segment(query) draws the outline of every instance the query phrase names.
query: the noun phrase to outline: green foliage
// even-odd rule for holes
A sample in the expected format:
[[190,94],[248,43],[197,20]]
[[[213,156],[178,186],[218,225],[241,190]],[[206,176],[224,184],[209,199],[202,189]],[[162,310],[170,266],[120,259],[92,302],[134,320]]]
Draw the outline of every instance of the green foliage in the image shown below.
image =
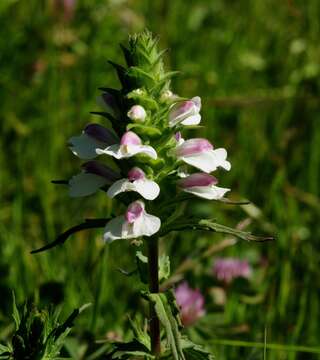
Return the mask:
[[39,310],[33,305],[25,303],[22,314],[20,317],[16,304],[14,295],[13,298],[13,316],[15,324],[15,331],[12,337],[11,344],[7,346],[0,345],[0,359],[33,360],[56,360],[60,359],[60,353],[66,338],[74,325],[74,321],[79,314],[91,304],[87,304],[78,309],[75,309],[69,317],[61,325],[58,320],[59,311],[51,312],[44,310]]

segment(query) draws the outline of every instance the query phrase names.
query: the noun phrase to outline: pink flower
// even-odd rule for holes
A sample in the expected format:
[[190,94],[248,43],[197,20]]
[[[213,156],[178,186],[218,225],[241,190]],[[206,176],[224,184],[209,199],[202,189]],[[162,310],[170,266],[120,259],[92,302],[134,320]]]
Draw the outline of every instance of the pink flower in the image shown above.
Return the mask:
[[205,314],[204,303],[204,298],[199,289],[194,289],[190,288],[187,282],[182,282],[175,290],[175,294],[177,303],[180,308],[180,312],[181,320],[184,326],[189,326],[193,324],[201,317]]
[[212,144],[206,139],[200,138],[196,138],[185,140],[180,136],[176,134],[175,138],[177,142],[177,145],[173,153],[180,160],[203,171],[203,172],[210,173],[214,171],[219,167],[221,167],[228,171],[230,170],[231,166],[230,162],[226,161],[227,155],[227,151],[223,148],[214,149]]
[[182,179],[178,180],[178,184],[182,189],[184,191],[192,194],[199,197],[211,200],[217,200],[222,198],[230,189],[223,188],[216,186],[218,180],[214,176],[204,173],[194,173]]
[[171,127],[175,126],[179,124],[188,125],[197,125],[201,122],[201,117],[199,113],[201,108],[201,100],[198,96],[189,100],[178,102],[172,106],[169,115],[169,126]]
[[247,260],[242,260],[235,258],[219,258],[215,260],[213,267],[213,273],[217,279],[224,282],[228,284],[232,282],[236,278],[242,277],[243,278],[248,278],[252,275],[252,270]]

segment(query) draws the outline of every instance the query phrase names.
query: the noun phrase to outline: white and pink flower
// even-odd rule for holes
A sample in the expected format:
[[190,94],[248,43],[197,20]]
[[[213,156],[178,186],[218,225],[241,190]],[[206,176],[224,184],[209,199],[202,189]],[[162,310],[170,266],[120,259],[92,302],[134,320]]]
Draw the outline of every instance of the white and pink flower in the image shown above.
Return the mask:
[[119,180],[112,184],[108,190],[107,195],[112,198],[113,198],[120,193],[130,191],[134,191],[140,194],[144,198],[148,200],[153,200],[158,197],[160,192],[160,188],[157,183],[153,181],[148,179],[142,169],[137,167],[133,167],[128,173],[128,177]]
[[119,141],[117,136],[110,130],[98,124],[88,124],[80,136],[74,136],[69,140],[71,152],[80,158],[85,160],[89,160],[93,159],[98,156],[96,150],[99,148],[109,146],[115,144]]
[[178,180],[178,186],[182,188],[184,192],[190,193],[196,196],[207,199],[212,200],[218,200],[222,198],[230,189],[215,186],[219,181],[213,176],[206,173],[195,173],[188,176]]
[[133,239],[138,238],[144,236],[151,236],[158,232],[160,228],[161,224],[161,220],[157,217],[149,214],[145,211],[145,207],[144,202],[139,200],[134,202],[129,205],[125,214],[117,217],[108,222],[105,228],[104,239],[107,243],[120,239]]
[[177,142],[177,145],[174,151],[174,155],[179,159],[190,165],[195,167],[207,173],[210,173],[214,171],[219,167],[221,167],[228,171],[231,169],[231,164],[226,160],[227,156],[227,151],[223,148],[214,149],[212,144],[208,140],[201,138],[196,138],[187,140],[183,140],[181,136]]
[[131,131],[127,131],[122,137],[119,144],[114,144],[103,149],[101,148],[96,149],[96,153],[100,155],[101,154],[105,154],[110,155],[116,158],[116,159],[129,158],[135,155],[140,154],[145,154],[153,159],[157,159],[157,154],[154,148],[148,145],[143,145],[141,140],[138,135]]
[[201,116],[199,113],[201,109],[201,100],[199,96],[194,97],[190,100],[183,101],[175,103],[171,108],[169,114],[169,127],[173,127],[179,124],[186,125],[198,125],[201,120]]

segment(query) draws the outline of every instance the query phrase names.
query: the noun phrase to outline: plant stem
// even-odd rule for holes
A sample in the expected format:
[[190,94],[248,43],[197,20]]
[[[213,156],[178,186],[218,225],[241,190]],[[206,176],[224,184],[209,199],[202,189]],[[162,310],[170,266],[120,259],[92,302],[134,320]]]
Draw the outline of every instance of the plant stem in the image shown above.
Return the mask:
[[[149,289],[151,293],[159,293],[159,283],[158,260],[159,253],[158,246],[158,238],[150,238],[148,245],[148,253],[149,275]],[[153,304],[150,303],[150,327],[151,347],[152,353],[157,357],[159,357],[161,351],[160,334],[160,323],[154,308]]]

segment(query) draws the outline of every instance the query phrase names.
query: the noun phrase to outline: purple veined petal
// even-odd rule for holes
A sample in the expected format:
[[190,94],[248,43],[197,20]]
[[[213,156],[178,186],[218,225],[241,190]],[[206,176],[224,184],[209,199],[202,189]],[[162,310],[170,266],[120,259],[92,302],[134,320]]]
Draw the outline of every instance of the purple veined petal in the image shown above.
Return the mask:
[[144,205],[141,201],[138,201],[134,202],[129,205],[125,214],[125,218],[128,223],[131,224],[133,223],[143,214],[144,210]]
[[198,187],[204,187],[218,184],[218,180],[213,176],[206,173],[195,173],[177,181],[178,185],[183,188],[188,188],[197,186]]
[[83,170],[87,173],[89,173],[97,175],[102,177],[106,179],[110,184],[119,179],[120,179],[120,174],[113,170],[109,167],[100,163],[101,162],[95,161],[88,161],[82,165]]
[[128,173],[128,177],[129,181],[133,181],[145,179],[145,172],[144,174],[143,170],[138,167],[133,167]]
[[119,141],[116,135],[110,130],[98,124],[96,124],[92,123],[92,124],[87,125],[84,130],[84,133],[97,141],[101,142],[103,145],[107,146],[115,144]]
[[145,109],[140,105],[135,105],[131,107],[127,114],[127,115],[130,119],[134,121],[143,122],[146,118],[147,115]]
[[207,139],[199,138],[193,138],[195,139],[190,139],[185,141],[180,145],[177,146],[175,152],[176,150],[176,156],[180,157],[185,156],[183,157],[190,156],[196,154],[203,153],[208,151],[213,150],[213,146]]
[[138,135],[137,135],[133,132],[132,131],[128,131],[122,136],[120,141],[120,145],[140,145],[142,144],[141,140]]

